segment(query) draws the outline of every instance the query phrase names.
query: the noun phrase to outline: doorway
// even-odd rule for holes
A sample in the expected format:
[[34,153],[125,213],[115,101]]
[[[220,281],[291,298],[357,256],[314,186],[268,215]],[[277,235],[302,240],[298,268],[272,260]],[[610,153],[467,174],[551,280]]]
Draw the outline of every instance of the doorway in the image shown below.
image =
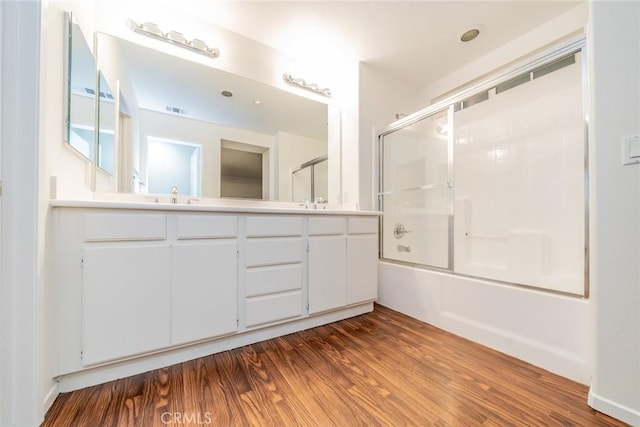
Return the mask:
[[269,148],[250,144],[222,140],[221,145],[221,166],[220,193],[221,197],[243,198],[250,199],[269,199],[268,182]]
[[149,137],[147,143],[147,193],[154,194],[167,194],[173,186],[177,187],[180,194],[198,197],[201,192],[201,146],[196,144],[186,142],[165,140],[159,138]]

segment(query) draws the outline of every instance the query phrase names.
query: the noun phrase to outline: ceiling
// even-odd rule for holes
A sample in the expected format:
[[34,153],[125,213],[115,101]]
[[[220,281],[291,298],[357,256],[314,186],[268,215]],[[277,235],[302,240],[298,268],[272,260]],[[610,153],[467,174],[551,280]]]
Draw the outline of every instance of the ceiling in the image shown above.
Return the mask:
[[[444,76],[449,72],[480,57],[585,1],[554,1],[545,0],[537,1],[375,1],[228,1],[190,0],[180,3],[181,13],[191,14],[261,42],[274,48],[296,55],[308,54],[345,57],[364,62],[391,76],[417,87],[421,87]],[[479,38],[467,43],[460,42],[460,35],[470,28],[479,28]]]

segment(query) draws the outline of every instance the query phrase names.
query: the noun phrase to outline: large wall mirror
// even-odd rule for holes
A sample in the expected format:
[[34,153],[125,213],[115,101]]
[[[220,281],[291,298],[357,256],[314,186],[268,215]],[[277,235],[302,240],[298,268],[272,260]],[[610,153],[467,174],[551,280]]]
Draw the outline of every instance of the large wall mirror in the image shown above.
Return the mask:
[[[108,176],[113,175],[115,164],[115,132],[114,97],[110,88],[103,76],[99,74],[96,88],[96,62],[89,46],[89,40],[83,33],[79,25],[74,21],[72,12],[65,12],[65,26],[67,41],[67,71],[66,90],[65,139],[69,146],[95,164],[99,172]],[[99,102],[95,103],[97,94]],[[95,127],[97,119],[99,126]]]
[[[104,77],[105,84],[114,89],[112,111],[116,123],[114,169],[118,178],[112,191],[147,194],[168,194],[175,185],[180,196],[211,198],[227,197],[287,201],[297,201],[298,189],[294,195],[295,172],[311,161],[328,156],[328,105],[261,83],[105,34],[97,33],[97,54],[98,68]],[[327,186],[327,180],[319,172],[316,187]],[[327,188],[316,188],[317,194],[328,195]]]
[[89,160],[93,161],[95,154],[95,121],[96,65],[89,44],[88,40],[82,32],[79,25],[73,20],[73,14],[66,12],[65,17],[65,23],[67,55],[66,105],[65,124],[65,139],[70,146]]

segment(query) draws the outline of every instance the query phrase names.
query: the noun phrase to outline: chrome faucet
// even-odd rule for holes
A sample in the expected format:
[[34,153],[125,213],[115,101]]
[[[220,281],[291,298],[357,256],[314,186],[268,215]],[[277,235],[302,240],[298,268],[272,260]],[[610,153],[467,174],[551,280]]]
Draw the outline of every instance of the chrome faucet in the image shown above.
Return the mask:
[[326,209],[326,206],[327,201],[322,198],[324,197],[317,196],[314,200],[313,205],[313,209],[318,209],[318,205],[321,204],[325,204],[324,208],[322,209]]
[[171,189],[171,203],[173,204],[177,204],[178,193],[178,189],[174,184]]
[[309,207],[309,201],[308,199],[304,199],[301,203],[297,204],[300,206],[304,206],[305,209],[308,209]]

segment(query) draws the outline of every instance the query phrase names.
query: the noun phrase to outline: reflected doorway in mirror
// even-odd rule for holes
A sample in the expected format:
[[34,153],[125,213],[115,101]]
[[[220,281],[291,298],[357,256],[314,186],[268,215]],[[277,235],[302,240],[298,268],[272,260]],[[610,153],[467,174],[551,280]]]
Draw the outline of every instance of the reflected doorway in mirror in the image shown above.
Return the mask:
[[201,196],[201,147],[197,144],[179,141],[171,141],[148,136],[147,141],[147,188],[145,192],[149,194],[166,194],[174,186],[180,189],[181,194],[197,197]]

